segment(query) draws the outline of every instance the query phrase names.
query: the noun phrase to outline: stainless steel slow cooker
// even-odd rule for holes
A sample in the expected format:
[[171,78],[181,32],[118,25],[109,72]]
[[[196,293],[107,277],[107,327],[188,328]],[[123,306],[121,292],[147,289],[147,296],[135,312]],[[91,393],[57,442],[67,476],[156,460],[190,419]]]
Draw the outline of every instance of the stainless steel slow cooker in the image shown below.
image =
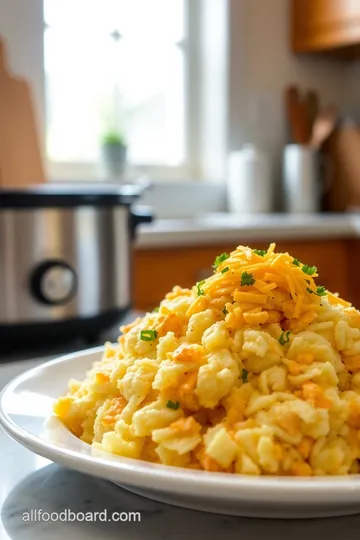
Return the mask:
[[147,210],[140,212],[133,209],[132,204],[143,188],[135,186],[93,186],[47,185],[19,191],[0,190],[0,350],[6,345],[16,344],[21,340],[46,340],[75,337],[82,337],[95,340],[100,331],[120,320],[132,304],[131,280],[132,258],[131,254],[132,242],[137,224],[144,221],[151,221],[151,213]]

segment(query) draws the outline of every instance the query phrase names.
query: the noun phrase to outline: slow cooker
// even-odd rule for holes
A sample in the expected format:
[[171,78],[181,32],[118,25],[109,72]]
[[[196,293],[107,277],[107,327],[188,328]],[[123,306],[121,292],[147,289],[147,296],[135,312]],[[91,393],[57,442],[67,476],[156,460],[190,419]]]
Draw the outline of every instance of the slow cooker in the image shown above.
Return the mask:
[[140,186],[102,186],[46,185],[22,190],[0,190],[0,349],[23,342],[81,337],[94,341],[101,331],[122,318],[130,308],[132,303],[131,275],[132,269],[132,244],[137,224],[152,220],[150,209],[133,208],[133,203],[143,190]]

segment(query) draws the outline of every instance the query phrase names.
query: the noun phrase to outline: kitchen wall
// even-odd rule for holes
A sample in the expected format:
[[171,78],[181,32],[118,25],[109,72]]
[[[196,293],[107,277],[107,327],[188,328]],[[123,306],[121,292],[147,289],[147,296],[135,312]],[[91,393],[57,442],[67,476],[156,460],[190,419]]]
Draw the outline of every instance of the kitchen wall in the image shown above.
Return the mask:
[[231,51],[230,94],[229,150],[237,149],[242,143],[251,141],[264,146],[279,156],[279,152],[287,139],[287,128],[284,113],[283,95],[284,87],[290,83],[298,83],[302,88],[309,87],[316,89],[322,97],[323,103],[333,103],[346,113],[355,111],[360,105],[358,96],[360,88],[359,79],[360,64],[356,65],[322,57],[313,58],[297,57],[291,53],[289,44],[291,0],[229,0],[230,4]]
[[[31,85],[38,118],[38,124],[40,127],[44,126],[43,111],[42,105],[45,101],[44,90],[43,55],[43,18],[42,14],[43,4],[42,0],[0,0],[0,36],[4,37],[7,47],[9,63],[15,73],[27,79]],[[43,130],[40,134],[43,141],[44,139]]]
[[152,207],[156,218],[167,219],[190,218],[204,214],[218,212],[225,212],[227,207],[226,198],[226,192],[224,184],[212,183],[208,183],[205,188],[201,182],[195,181],[159,183],[153,182],[138,202],[139,204]]

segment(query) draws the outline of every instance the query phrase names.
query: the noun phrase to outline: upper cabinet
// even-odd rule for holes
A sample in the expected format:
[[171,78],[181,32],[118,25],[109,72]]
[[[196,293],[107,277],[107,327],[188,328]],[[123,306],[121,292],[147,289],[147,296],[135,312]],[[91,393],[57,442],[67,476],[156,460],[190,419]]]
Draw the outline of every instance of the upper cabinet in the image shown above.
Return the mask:
[[360,0],[292,0],[292,48],[295,53],[302,53],[336,51],[343,49],[358,56],[358,52],[360,48]]

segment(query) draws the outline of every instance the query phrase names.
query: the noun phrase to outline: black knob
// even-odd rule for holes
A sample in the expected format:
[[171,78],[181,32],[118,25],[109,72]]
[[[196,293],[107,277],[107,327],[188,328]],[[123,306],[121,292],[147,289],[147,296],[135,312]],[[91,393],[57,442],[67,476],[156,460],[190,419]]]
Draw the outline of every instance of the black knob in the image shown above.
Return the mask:
[[30,279],[30,290],[35,299],[44,304],[49,305],[60,305],[68,303],[75,295],[77,288],[77,277],[75,272],[71,266],[64,262],[59,260],[48,260],[37,266],[33,272]]

